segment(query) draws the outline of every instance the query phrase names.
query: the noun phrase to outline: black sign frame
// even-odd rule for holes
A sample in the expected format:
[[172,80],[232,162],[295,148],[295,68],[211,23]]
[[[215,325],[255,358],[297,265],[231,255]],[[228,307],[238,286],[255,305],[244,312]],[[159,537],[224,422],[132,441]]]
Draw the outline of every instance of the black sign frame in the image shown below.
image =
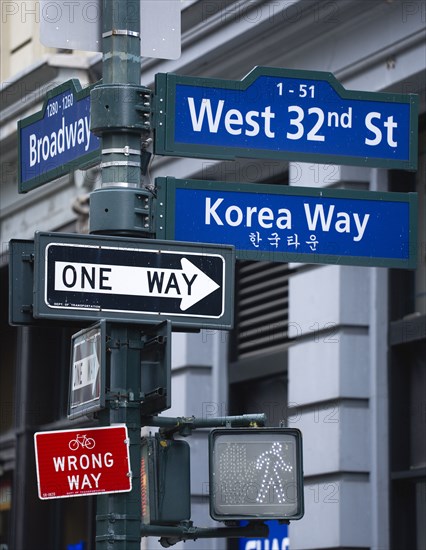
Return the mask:
[[[33,314],[36,319],[87,320],[97,321],[101,319],[156,324],[165,320],[171,320],[174,326],[194,329],[213,328],[230,330],[233,325],[234,279],[235,261],[235,248],[230,246],[117,237],[36,232],[35,237],[34,295],[34,307]],[[209,295],[183,312],[179,311],[180,298],[145,297],[144,301],[139,296],[117,297],[110,293],[97,294],[96,301],[90,292],[63,292],[55,290],[52,285],[55,262],[66,259],[71,249],[73,253],[70,262],[84,261],[104,265],[105,258],[117,265],[123,266],[123,257],[134,265],[140,264],[141,256],[148,257],[154,269],[165,269],[169,261],[177,268],[177,262],[183,258],[187,258],[209,277],[215,280],[219,287]],[[62,248],[63,253],[58,252]]]

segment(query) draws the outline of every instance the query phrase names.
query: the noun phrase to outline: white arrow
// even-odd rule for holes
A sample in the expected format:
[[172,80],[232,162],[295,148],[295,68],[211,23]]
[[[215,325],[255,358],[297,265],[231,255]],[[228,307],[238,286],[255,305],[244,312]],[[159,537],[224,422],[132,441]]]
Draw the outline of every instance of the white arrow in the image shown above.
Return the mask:
[[180,309],[184,311],[203,299],[219,288],[218,284],[186,258],[181,258],[181,269],[139,267],[114,265],[55,261],[55,274],[54,289],[58,291],[66,291],[90,293],[100,293],[170,298],[181,298]]
[[82,358],[74,362],[73,373],[73,390],[77,390],[92,384],[92,394],[95,394],[95,387],[98,373],[99,369],[99,362],[96,354],[93,354]]

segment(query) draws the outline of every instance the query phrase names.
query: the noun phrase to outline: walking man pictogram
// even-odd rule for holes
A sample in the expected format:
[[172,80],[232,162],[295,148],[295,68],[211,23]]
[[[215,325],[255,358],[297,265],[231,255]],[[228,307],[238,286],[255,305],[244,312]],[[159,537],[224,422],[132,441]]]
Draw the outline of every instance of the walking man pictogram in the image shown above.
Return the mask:
[[282,455],[283,453],[283,448],[281,444],[277,442],[274,442],[270,450],[263,452],[256,461],[256,470],[263,470],[261,485],[256,500],[259,504],[265,502],[270,487],[275,488],[276,495],[279,503],[285,503],[285,495],[282,480],[282,474],[285,472],[291,472],[293,468],[285,462]]

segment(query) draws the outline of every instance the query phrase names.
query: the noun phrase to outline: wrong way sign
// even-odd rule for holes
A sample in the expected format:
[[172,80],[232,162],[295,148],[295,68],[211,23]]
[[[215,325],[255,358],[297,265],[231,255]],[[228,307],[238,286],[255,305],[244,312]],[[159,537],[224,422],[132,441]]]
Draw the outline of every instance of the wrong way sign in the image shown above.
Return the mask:
[[168,319],[176,325],[186,326],[232,328],[233,275],[235,259],[233,247],[141,239],[128,239],[117,237],[110,237],[67,235],[56,233],[37,233],[35,237],[34,314],[36,318],[98,319],[157,322]]
[[48,499],[130,491],[132,489],[129,453],[129,445],[127,428],[124,424],[106,427],[56,431],[38,432],[34,434],[38,488],[39,499]]

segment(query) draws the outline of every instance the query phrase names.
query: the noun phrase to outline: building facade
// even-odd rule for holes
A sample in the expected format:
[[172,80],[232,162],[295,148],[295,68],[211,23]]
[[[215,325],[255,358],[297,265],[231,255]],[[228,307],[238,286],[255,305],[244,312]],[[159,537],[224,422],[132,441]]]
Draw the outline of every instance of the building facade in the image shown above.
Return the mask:
[[[331,189],[418,192],[417,266],[415,270],[241,260],[236,264],[235,329],[229,332],[205,329],[199,333],[174,333],[172,356],[172,407],[165,415],[206,417],[265,412],[272,427],[282,422],[302,430],[304,441],[305,517],[289,526],[290,549],[426,550],[426,478],[426,126],[425,122],[426,10],[425,1],[345,0],[328,1],[306,0],[189,0],[182,2],[182,56],[177,60],[141,59],[141,83],[152,88],[157,73],[240,80],[256,66],[329,71],[349,90],[419,94],[418,171],[251,159],[225,161],[155,156],[144,183],[154,185],[157,176]],[[96,499],[88,497],[40,501],[37,496],[33,432],[82,426],[82,419],[67,421],[70,340],[77,327],[8,325],[8,244],[11,239],[33,239],[35,231],[88,232],[88,193],[100,186],[99,167],[74,171],[23,195],[18,194],[17,121],[41,109],[46,92],[73,77],[86,86],[102,78],[101,54],[44,48],[39,43],[40,2],[1,2],[1,19],[0,229],[0,550],[67,549],[84,542],[86,548],[94,548]],[[190,437],[192,518],[196,526],[214,525],[208,513],[207,431],[197,431]],[[265,548],[261,543],[209,539],[177,544],[176,548],[212,549]],[[157,541],[143,538],[141,548],[159,548]],[[97,420],[86,418],[83,425],[95,425]]]

